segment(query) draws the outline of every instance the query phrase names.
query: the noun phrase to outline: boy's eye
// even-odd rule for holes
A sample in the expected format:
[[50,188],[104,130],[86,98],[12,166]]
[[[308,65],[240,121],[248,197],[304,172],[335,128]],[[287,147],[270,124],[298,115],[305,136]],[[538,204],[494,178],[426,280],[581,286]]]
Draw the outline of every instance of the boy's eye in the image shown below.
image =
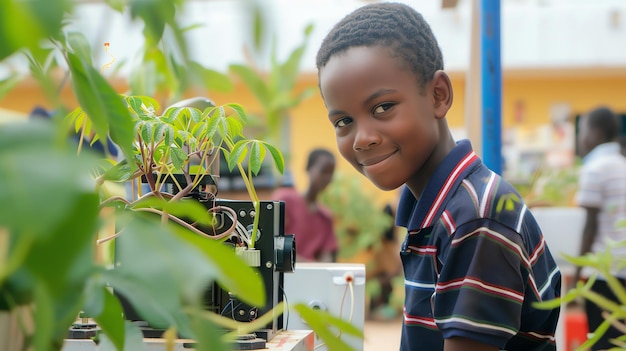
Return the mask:
[[376,114],[382,113],[393,107],[394,104],[389,102],[387,102],[379,105],[374,108],[373,113]]
[[348,117],[344,117],[337,120],[334,125],[337,128],[345,127],[346,126],[352,122],[352,119]]

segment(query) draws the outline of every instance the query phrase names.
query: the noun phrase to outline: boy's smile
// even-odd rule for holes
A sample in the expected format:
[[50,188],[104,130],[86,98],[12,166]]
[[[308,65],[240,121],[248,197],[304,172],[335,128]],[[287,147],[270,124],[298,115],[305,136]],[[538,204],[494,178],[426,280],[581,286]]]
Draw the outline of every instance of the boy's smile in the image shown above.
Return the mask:
[[[438,155],[445,155],[441,148],[453,147],[454,143],[440,143],[443,119],[449,107],[448,101],[442,105],[440,79],[434,79],[421,88],[416,73],[412,72],[399,56],[394,56],[390,50],[382,47],[361,47],[351,48],[344,52],[334,55],[319,72],[320,89],[329,113],[329,119],[335,128],[337,143],[341,155],[378,187],[384,190],[392,190],[406,184],[420,188],[441,159]],[[444,94],[451,97],[451,90]]]

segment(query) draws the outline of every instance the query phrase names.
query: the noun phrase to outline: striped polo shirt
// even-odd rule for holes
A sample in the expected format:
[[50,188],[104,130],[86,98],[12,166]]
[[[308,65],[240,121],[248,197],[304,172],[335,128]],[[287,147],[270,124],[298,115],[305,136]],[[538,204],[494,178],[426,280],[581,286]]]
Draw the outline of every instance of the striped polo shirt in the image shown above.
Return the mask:
[[405,277],[405,300],[401,350],[443,350],[443,338],[465,337],[512,351],[556,350],[554,336],[560,309],[549,310],[537,309],[532,306],[533,302],[553,299],[560,296],[561,275],[536,222],[517,191],[507,182],[486,167],[474,152],[469,141],[463,139],[446,157],[431,178],[420,198],[416,199],[406,187],[401,194],[396,221],[397,225],[407,228],[407,236],[402,246],[401,253]]

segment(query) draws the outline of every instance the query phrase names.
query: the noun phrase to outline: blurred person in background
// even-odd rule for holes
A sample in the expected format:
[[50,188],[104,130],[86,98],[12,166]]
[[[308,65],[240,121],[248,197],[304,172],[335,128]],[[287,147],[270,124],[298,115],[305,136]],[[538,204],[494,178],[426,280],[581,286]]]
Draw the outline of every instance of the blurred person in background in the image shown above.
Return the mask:
[[[626,161],[617,142],[621,124],[620,117],[607,107],[598,107],[583,115],[579,120],[578,148],[583,161],[579,177],[579,188],[575,198],[577,205],[586,210],[586,219],[583,230],[580,254],[594,253],[599,254],[604,253],[609,242],[626,240],[626,228],[616,225],[621,220],[626,219]],[[601,308],[591,301],[585,301],[585,309],[590,333],[604,322]],[[620,303],[607,283],[606,277],[598,276],[591,289],[598,294],[617,303]],[[624,334],[612,326],[597,343],[593,345],[592,350],[603,350],[615,347],[609,340]],[[612,272],[626,287],[626,268]],[[612,250],[612,257],[626,256],[626,246]],[[573,281],[574,285],[582,277],[586,277],[587,273],[578,268],[575,273]]]
[[335,262],[337,257],[338,245],[331,211],[318,201],[318,195],[327,188],[333,178],[336,162],[335,157],[328,149],[318,148],[309,152],[306,168],[309,183],[305,192],[300,194],[291,183],[285,184],[274,191],[271,199],[285,202],[285,234],[295,234],[297,260],[303,262],[309,261],[326,262]]

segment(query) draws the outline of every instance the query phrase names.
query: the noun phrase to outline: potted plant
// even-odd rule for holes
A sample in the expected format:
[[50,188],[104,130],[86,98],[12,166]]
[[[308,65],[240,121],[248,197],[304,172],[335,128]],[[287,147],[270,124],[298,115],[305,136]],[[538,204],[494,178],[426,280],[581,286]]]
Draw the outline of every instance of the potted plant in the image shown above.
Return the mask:
[[[81,33],[67,31],[65,18],[72,18],[75,4],[67,0],[41,0],[29,2],[9,2],[3,5],[0,21],[8,25],[1,30],[0,60],[22,53],[29,60],[31,72],[54,105],[56,112],[51,120],[14,123],[0,128],[0,225],[0,308],[19,328],[18,336],[24,348],[39,351],[60,350],[69,329],[81,310],[96,320],[103,336],[101,349],[133,350],[142,348],[142,336],[136,325],[125,320],[120,300],[111,290],[123,292],[148,321],[167,328],[165,336],[192,335],[197,339],[197,350],[227,350],[228,346],[216,324],[224,321],[202,309],[199,298],[208,282],[215,281],[251,304],[263,304],[261,281],[255,271],[226,246],[199,235],[188,223],[210,224],[211,217],[197,202],[182,200],[211,176],[209,167],[218,149],[225,153],[230,167],[242,169],[244,159],[249,167],[241,176],[249,181],[268,149],[280,168],[281,156],[268,144],[243,138],[240,133],[245,114],[240,105],[232,104],[201,109],[175,106],[160,113],[156,98],[132,94],[120,95],[93,65],[89,43]],[[155,43],[160,42],[165,26],[173,30],[176,45],[181,48],[184,62],[207,73],[188,59],[181,29],[175,19],[176,9],[183,1],[154,1],[107,2],[119,12],[129,6],[132,17],[144,22],[148,54],[143,59],[154,58]],[[109,219],[101,214],[104,207],[115,208],[115,226],[123,230],[123,235],[116,235],[122,266],[112,269],[96,259],[96,240]],[[114,162],[85,149],[77,155],[77,145],[67,137],[70,123],[92,133],[105,144],[108,136],[124,154],[123,161]],[[63,58],[68,78],[81,108],[66,114],[57,89],[58,56]],[[128,201],[113,183],[142,177],[150,184],[150,193],[136,201]],[[324,332],[330,324],[351,333],[360,334],[347,324],[301,306],[293,306]],[[160,184],[164,178],[178,179],[181,174],[185,182],[172,197],[161,191]],[[162,97],[165,92],[157,89],[152,94]],[[24,35],[21,26],[29,26],[28,35]],[[248,187],[254,202],[254,187]],[[191,164],[196,155],[201,162]]]

